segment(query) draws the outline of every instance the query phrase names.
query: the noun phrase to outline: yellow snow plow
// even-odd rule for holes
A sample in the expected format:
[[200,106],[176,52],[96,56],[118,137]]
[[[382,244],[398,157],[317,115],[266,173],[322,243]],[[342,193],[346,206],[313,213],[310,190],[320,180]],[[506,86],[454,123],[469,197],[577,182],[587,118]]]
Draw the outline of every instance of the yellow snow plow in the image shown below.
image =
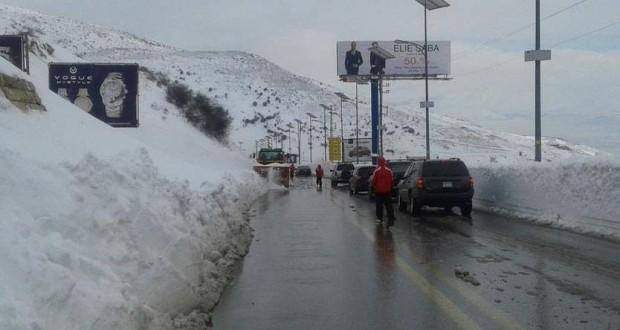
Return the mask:
[[281,149],[262,148],[256,156],[256,163],[254,166],[254,171],[270,181],[288,188],[290,185],[291,172],[290,174],[290,165],[287,160],[288,157],[285,154]]

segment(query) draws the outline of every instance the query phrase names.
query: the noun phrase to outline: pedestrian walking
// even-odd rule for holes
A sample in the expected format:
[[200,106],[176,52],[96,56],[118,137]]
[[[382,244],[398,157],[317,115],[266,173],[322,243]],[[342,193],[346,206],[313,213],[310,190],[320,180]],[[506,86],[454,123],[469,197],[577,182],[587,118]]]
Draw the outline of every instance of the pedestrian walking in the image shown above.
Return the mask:
[[324,172],[322,167],[320,166],[322,165],[318,165],[315,171],[317,188],[320,189],[322,189],[322,179],[324,175]]
[[378,166],[373,173],[372,186],[375,195],[376,209],[376,215],[379,222],[383,223],[383,208],[385,207],[388,217],[387,228],[393,226],[395,219],[392,203],[393,174],[387,165],[386,161],[383,157],[379,157],[378,162]]

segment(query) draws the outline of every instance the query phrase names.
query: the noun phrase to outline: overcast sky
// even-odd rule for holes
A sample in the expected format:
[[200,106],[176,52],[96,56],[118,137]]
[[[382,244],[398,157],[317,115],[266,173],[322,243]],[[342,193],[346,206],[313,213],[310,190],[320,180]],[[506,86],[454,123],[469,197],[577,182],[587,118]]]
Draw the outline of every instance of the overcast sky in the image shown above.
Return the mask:
[[[330,83],[341,88],[348,88],[337,82],[335,48],[336,40],[423,40],[423,11],[421,6],[412,0],[157,0],[0,0],[4,3],[111,27],[183,48],[197,50],[244,50],[259,54],[293,72]],[[534,19],[534,0],[448,0],[453,6],[429,13],[430,39],[452,41],[453,73],[455,81],[433,86],[433,97],[438,103],[435,111],[456,115],[486,125],[524,134],[532,134],[532,66],[523,62],[523,50],[533,48],[533,28],[526,28]],[[544,134],[568,138],[574,142],[590,143],[620,153],[620,135],[614,127],[620,124],[620,109],[616,100],[620,90],[620,24],[598,32],[554,47],[554,60],[543,65],[544,89]],[[568,40],[615,22],[620,22],[620,0],[544,0],[543,17],[575,4],[575,6],[543,22],[543,48]],[[394,93],[386,99],[403,104],[416,104],[421,98],[420,89],[416,84],[394,83]]]

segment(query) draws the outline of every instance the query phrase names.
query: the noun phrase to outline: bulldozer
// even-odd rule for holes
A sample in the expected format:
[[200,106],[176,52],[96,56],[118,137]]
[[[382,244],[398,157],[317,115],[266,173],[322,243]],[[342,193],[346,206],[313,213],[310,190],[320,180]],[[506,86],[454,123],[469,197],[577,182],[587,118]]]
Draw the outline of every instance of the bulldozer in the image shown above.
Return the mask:
[[285,154],[283,150],[279,148],[261,148],[255,156],[256,163],[254,166],[254,171],[271,181],[288,188],[290,186],[291,170],[289,161],[292,155]]

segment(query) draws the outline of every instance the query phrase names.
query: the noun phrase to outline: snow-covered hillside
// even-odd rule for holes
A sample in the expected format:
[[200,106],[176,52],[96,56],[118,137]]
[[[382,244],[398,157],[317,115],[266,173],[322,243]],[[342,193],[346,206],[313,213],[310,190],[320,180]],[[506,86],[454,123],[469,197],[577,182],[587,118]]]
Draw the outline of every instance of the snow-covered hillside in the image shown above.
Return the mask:
[[[28,23],[34,32],[37,46],[31,59],[31,75],[27,76],[0,58],[0,73],[32,81],[48,112],[23,112],[0,96],[0,265],[0,329],[137,329],[142,328],[165,329],[206,320],[195,311],[207,311],[217,301],[235,261],[246,252],[251,240],[251,232],[246,211],[250,203],[266,189],[250,169],[251,164],[247,157],[205,136],[186,122],[175,107],[165,101],[165,92],[148,79],[141,79],[140,89],[141,125],[138,129],[113,129],[47,90],[47,65],[49,61],[78,61],[71,45],[61,40],[44,38],[45,32],[63,39],[61,32],[80,25],[3,7],[0,14],[4,32],[19,32]],[[71,41],[87,48],[98,40],[109,39],[120,43],[159,46],[129,36],[89,27],[89,33]]]
[[[235,121],[230,142],[240,145],[249,154],[255,149],[255,141],[272,132],[285,133],[288,124],[295,124],[295,118],[307,122],[309,112],[323,119],[323,110],[319,104],[333,105],[335,110],[339,110],[340,100],[334,95],[336,88],[288,72],[256,55],[240,52],[189,52],[146,40],[124,33],[97,26],[87,25],[63,18],[52,17],[8,6],[0,6],[0,10],[7,19],[1,23],[0,28],[10,32],[25,30],[33,31],[37,40],[69,50],[82,60],[108,62],[137,62],[153,71],[159,71],[167,74],[174,80],[188,84],[192,88],[216,99],[229,110]],[[528,160],[532,158],[533,140],[528,137],[488,130],[464,121],[438,115],[432,115],[432,137],[433,155],[440,156],[460,157],[470,160],[489,161],[488,153],[494,152],[496,161]],[[385,146],[388,156],[395,157],[420,155],[424,153],[424,114],[416,106],[406,107],[401,105],[390,107],[385,123]],[[556,138],[547,138],[544,143],[545,158],[550,160],[599,155],[599,152],[585,146],[575,146]],[[344,131],[346,137],[352,136],[355,130],[354,109],[352,104],[345,104],[344,117]],[[369,134],[369,109],[367,100],[360,100],[360,128],[362,136]],[[308,162],[308,134],[304,127],[302,137],[302,158]],[[315,148],[323,142],[323,135],[314,134]],[[292,147],[298,144],[294,132],[291,136]],[[338,119],[334,117],[334,131],[339,132]],[[323,125],[316,122],[314,129],[321,130]],[[314,161],[322,161],[322,152],[318,160],[315,155]],[[288,141],[283,144],[288,149]]]

